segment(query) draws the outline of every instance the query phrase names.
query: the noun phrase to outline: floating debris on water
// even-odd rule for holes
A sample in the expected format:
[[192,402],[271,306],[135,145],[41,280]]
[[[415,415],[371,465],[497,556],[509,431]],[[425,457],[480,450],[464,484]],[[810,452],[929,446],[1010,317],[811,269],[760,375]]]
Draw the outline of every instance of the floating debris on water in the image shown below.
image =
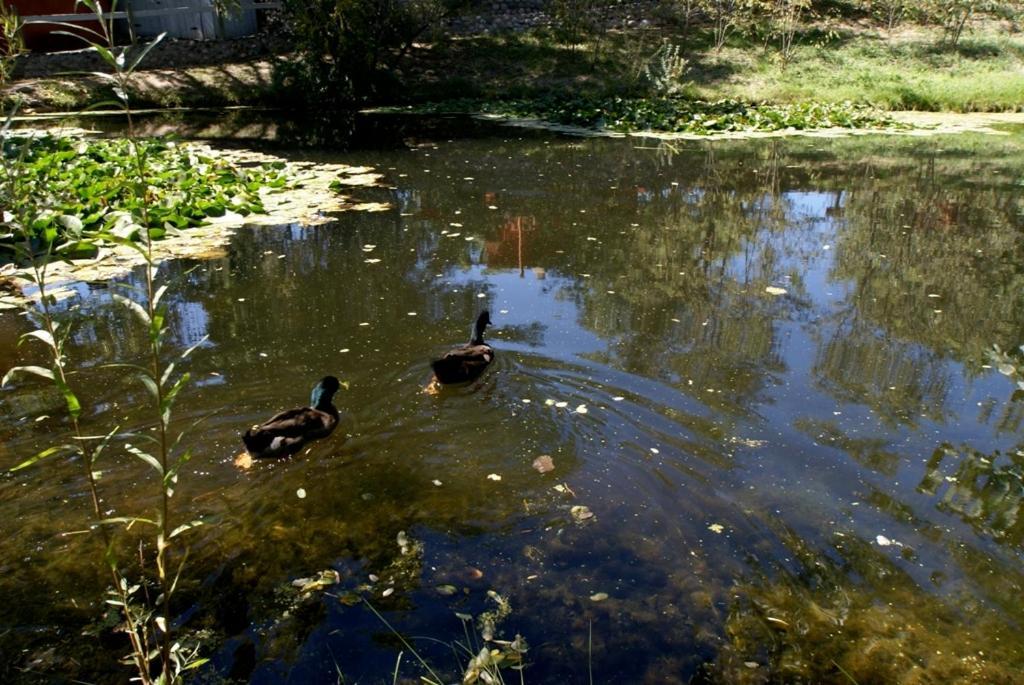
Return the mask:
[[586,505],[575,505],[570,510],[571,515],[577,522],[581,522],[595,518],[595,516],[591,510]]
[[548,455],[540,455],[533,461],[532,466],[534,469],[543,474],[554,470],[555,466],[552,457]]

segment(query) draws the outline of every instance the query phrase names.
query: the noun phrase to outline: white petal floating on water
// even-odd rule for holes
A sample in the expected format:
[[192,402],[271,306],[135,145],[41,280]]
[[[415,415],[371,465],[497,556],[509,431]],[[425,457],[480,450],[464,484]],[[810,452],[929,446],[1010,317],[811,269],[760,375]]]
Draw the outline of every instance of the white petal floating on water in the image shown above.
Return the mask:
[[656,454],[660,454],[660,450],[658,448],[652,447],[651,446],[650,451],[651,453]]
[[880,546],[889,546],[893,544],[891,540],[886,537],[882,535],[876,535],[876,543]]
[[772,295],[779,296],[787,294],[787,290],[783,288],[775,286],[769,286],[765,288],[765,292]]
[[521,401],[525,404],[528,404],[532,402],[533,401],[527,398],[523,398]]
[[486,296],[486,294],[484,293],[480,293],[476,296],[479,298],[485,298]]
[[545,405],[548,406],[554,406],[557,402],[553,399],[546,399],[545,401]]
[[560,402],[556,402],[554,406],[558,408],[564,408],[569,404],[565,401],[558,401]]
[[452,238],[454,238],[459,236],[462,234],[459,232],[454,232],[456,233],[451,233],[447,234],[447,237]]
[[500,481],[503,479],[500,475],[493,473],[487,475],[487,479],[494,481]]
[[1013,365],[1006,363],[1000,363],[998,366],[998,371],[1002,374],[1008,376],[1013,375],[1016,369]]
[[387,597],[394,593],[394,589],[393,587],[389,587],[382,592],[382,597]]
[[268,354],[264,352],[260,352],[259,355],[262,358],[267,358],[268,356]]
[[590,600],[596,602],[604,601],[609,597],[608,593],[603,592],[599,592],[590,596]]
[[498,208],[498,207],[493,205],[489,205],[488,208],[490,210],[497,210]]
[[721,534],[724,530],[724,525],[717,523],[713,523],[708,526],[708,530],[709,530],[717,534]]
[[439,487],[443,485],[443,482],[437,479],[432,480],[432,484]]
[[371,251],[375,249],[377,245],[373,244],[364,244],[361,248],[365,251]]
[[413,311],[409,311],[411,312],[407,312],[407,316],[417,316],[417,312]]
[[364,263],[371,264],[375,264],[381,262],[381,259],[377,258],[372,258],[364,260]]
[[351,350],[348,348],[343,348],[339,350],[339,353],[347,353]]
[[588,413],[588,409],[586,405],[585,404],[581,404],[576,407],[575,412],[580,414],[584,414]]
[[500,315],[501,314],[508,314],[509,312],[510,311],[506,309],[503,309],[499,310]]
[[449,225],[449,226],[459,228],[463,227],[463,224],[461,223],[450,222]]
[[237,301],[240,302],[245,302],[245,298],[237,298]]
[[296,490],[296,495],[299,499],[303,499],[306,498],[307,494],[304,488],[300,488]]
[[616,396],[612,398],[613,401],[618,402],[625,400],[623,396]]

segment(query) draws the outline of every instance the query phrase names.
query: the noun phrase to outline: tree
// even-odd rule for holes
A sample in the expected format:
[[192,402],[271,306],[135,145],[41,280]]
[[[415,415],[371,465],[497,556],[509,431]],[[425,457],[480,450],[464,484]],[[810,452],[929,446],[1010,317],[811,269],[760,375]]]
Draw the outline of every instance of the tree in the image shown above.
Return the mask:
[[285,8],[303,61],[293,66],[308,97],[322,103],[332,103],[358,101],[380,93],[391,77],[392,71],[412,47],[415,40],[437,24],[450,11],[450,0],[286,0]]

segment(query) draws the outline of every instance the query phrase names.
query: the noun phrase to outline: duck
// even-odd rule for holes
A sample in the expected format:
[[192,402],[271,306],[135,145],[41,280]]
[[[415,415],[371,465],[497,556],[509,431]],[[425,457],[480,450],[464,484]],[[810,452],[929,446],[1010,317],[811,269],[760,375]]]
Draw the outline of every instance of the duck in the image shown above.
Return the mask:
[[310,406],[292,409],[277,414],[263,423],[251,427],[242,437],[246,450],[235,459],[236,466],[249,469],[253,459],[265,459],[287,457],[297,453],[309,442],[326,437],[334,431],[339,421],[339,412],[332,402],[334,395],[342,386],[335,376],[325,376],[314,387],[311,394]]
[[495,355],[493,348],[484,342],[483,334],[486,327],[492,324],[488,310],[483,310],[474,323],[472,336],[469,343],[452,349],[442,357],[431,362],[431,366],[434,373],[433,383],[445,385],[469,382],[479,377],[493,360]]

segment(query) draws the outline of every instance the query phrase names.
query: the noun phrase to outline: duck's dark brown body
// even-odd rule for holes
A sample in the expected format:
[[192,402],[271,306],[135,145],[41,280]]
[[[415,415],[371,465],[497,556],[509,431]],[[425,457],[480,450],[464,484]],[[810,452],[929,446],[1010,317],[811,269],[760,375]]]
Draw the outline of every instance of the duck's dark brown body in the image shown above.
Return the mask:
[[487,344],[473,345],[469,344],[462,347],[451,350],[443,357],[430,363],[436,378],[441,384],[451,384],[471,381],[480,376],[493,359],[494,355],[493,349]]
[[489,312],[485,310],[478,317],[474,325],[473,334],[469,343],[452,349],[441,358],[431,362],[435,380],[442,384],[454,384],[472,381],[481,375],[486,368],[494,360],[494,349],[483,341],[483,335],[485,327],[491,324],[489,317]]
[[333,432],[339,421],[339,413],[332,403],[333,396],[340,387],[339,381],[331,375],[321,380],[314,389],[310,406],[288,410],[277,414],[262,424],[255,425],[242,436],[247,452],[254,458],[271,458],[291,456],[301,450],[308,442],[328,436]]

